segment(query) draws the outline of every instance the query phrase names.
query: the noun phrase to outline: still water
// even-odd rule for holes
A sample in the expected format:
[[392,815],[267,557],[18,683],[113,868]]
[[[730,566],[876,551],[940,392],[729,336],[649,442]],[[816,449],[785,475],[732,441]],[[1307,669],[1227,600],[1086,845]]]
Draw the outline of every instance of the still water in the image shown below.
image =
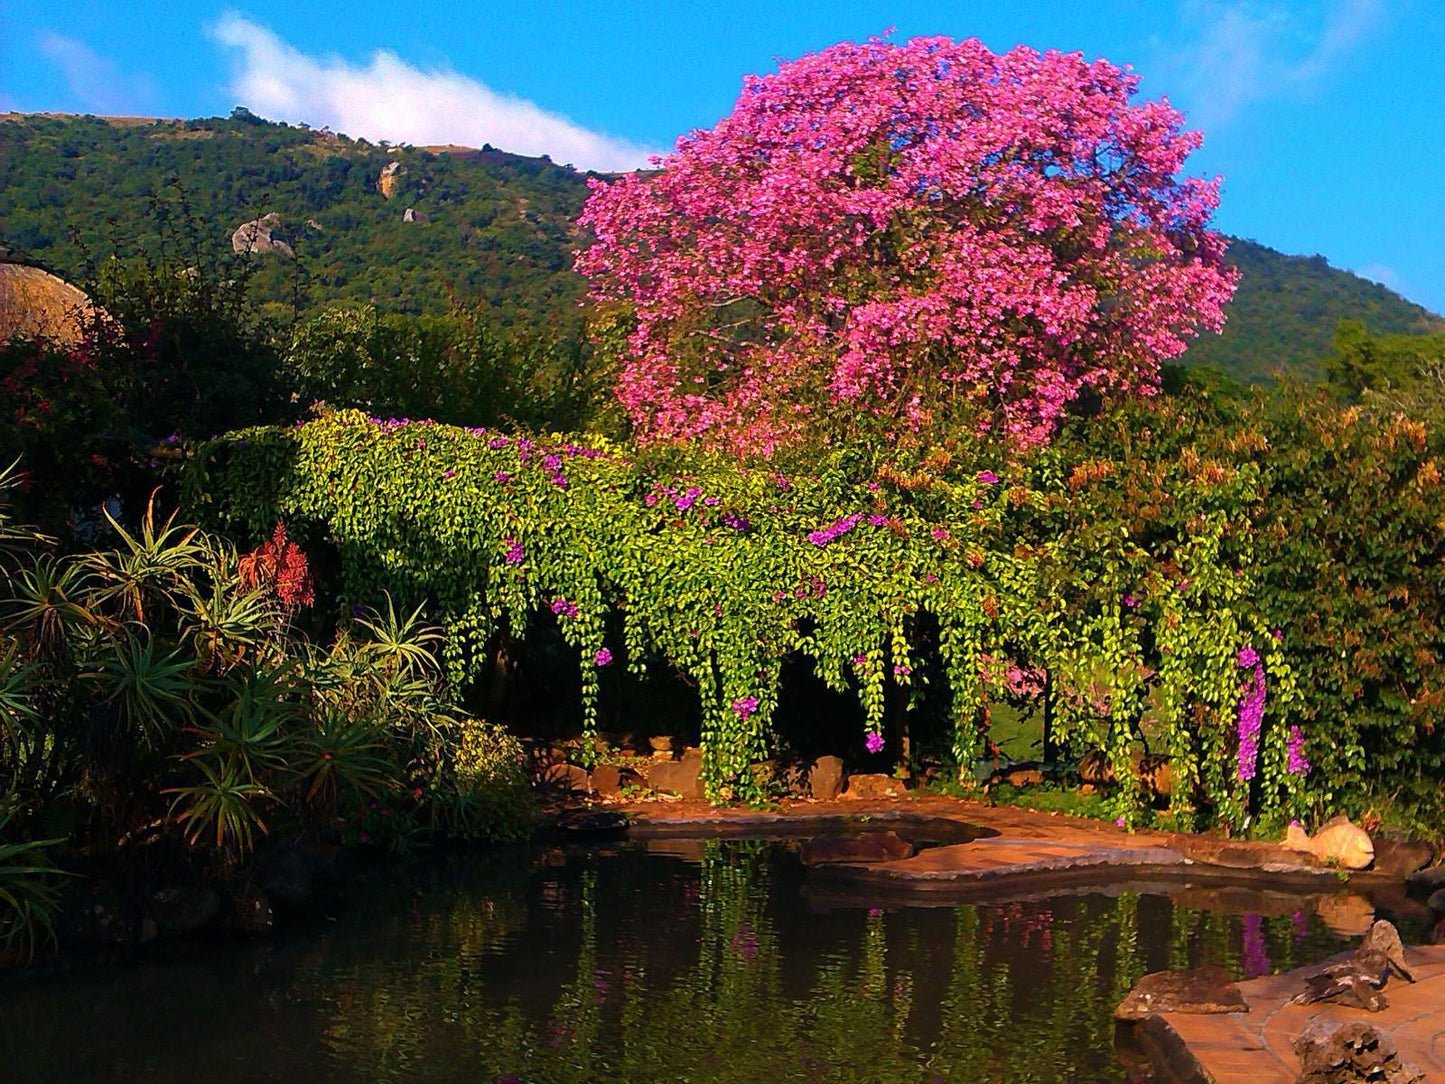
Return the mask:
[[1115,1051],[1111,1010],[1145,971],[1219,961],[1240,976],[1296,966],[1338,951],[1348,943],[1310,911],[1278,904],[1250,912],[1248,896],[1217,910],[1207,894],[1178,897],[1132,891],[963,906],[909,906],[830,893],[803,869],[791,844],[732,840],[433,856],[372,877],[334,917],[263,941],[174,947],[142,961],[79,965],[31,976],[0,975],[0,1081],[279,1081],[452,1081],[484,1084],[883,1082],[1102,1082],[1128,1079]]

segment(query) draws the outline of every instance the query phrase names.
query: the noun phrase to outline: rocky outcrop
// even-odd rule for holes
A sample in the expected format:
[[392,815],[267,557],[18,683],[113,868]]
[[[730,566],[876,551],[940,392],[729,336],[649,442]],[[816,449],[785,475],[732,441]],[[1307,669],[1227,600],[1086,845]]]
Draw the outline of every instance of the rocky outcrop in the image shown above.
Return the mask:
[[1345,1084],[1356,1081],[1383,1084],[1414,1084],[1427,1079],[1420,1069],[1401,1060],[1394,1042],[1388,1034],[1361,1020],[1342,1020],[1322,1014],[1312,1019],[1294,1041],[1293,1048],[1300,1061],[1299,1084]]
[[699,752],[690,749],[679,760],[655,762],[648,771],[648,784],[655,790],[676,795],[685,799],[702,799],[705,793],[701,777],[702,758]]
[[804,786],[807,796],[817,800],[828,801],[836,799],[842,791],[845,776],[843,761],[839,757],[828,755],[817,758],[807,770]]
[[843,797],[854,799],[874,799],[898,797],[904,796],[908,789],[906,783],[887,774],[876,773],[849,775]]
[[418,211],[413,208],[407,207],[403,214],[403,222],[419,224],[429,224],[431,220],[429,216],[424,212]]
[[289,259],[295,259],[294,250],[287,242],[275,236],[281,225],[281,218],[277,213],[271,212],[255,220],[243,223],[233,232],[231,240],[233,251],[238,254],[273,254]]
[[1144,975],[1115,1010],[1114,1017],[1116,1021],[1139,1021],[1157,1013],[1176,1012],[1199,1014],[1237,1013],[1249,1011],[1243,995],[1225,968],[1219,965],[1211,965],[1197,969],[1164,971]]
[[401,162],[395,160],[388,163],[381,171],[377,181],[377,188],[384,199],[389,200],[393,198],[400,189],[405,172]]
[[643,777],[633,769],[610,764],[602,764],[594,769],[591,776],[592,789],[598,797],[613,798],[620,797],[624,788],[641,786],[644,782]]
[[40,268],[26,264],[6,261],[0,252],[0,343],[16,338],[37,338],[50,340],[65,346],[75,346],[83,338],[85,326],[97,312],[86,293],[62,279]]

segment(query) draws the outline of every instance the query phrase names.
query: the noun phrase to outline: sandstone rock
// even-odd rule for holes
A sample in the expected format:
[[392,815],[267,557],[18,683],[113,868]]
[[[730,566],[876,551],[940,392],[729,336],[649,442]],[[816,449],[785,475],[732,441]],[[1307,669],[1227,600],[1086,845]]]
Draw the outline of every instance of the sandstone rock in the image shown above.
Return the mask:
[[620,796],[624,787],[639,786],[643,781],[642,776],[632,769],[613,765],[603,764],[593,770],[591,780],[593,790],[599,797],[614,798]]
[[672,737],[665,735],[655,735],[648,739],[649,745],[655,758],[660,759],[671,759],[674,745]]
[[281,218],[277,213],[271,212],[255,220],[243,223],[233,232],[231,240],[234,252],[238,254],[274,254],[293,260],[296,254],[288,243],[273,236],[273,232],[281,227]]
[[914,856],[914,845],[890,830],[853,835],[839,834],[822,835],[809,840],[801,848],[800,859],[805,867],[836,863],[874,863],[905,859]]
[[385,200],[391,200],[400,188],[401,180],[405,173],[400,161],[391,161],[381,170],[377,183],[377,188]]
[[905,795],[907,791],[906,783],[887,774],[876,773],[848,775],[844,797],[855,799],[872,799],[898,797]]
[[1041,769],[1034,767],[1019,766],[995,772],[988,782],[992,786],[1004,785],[1019,788],[1042,785],[1045,781],[1045,777]]
[[1203,1014],[1240,1013],[1250,1011],[1241,992],[1224,967],[1216,964],[1196,969],[1157,972],[1143,976],[1115,1010],[1114,1019],[1118,1021],[1139,1021],[1157,1013],[1172,1012]]
[[1374,857],[1374,847],[1367,833],[1342,816],[1338,816],[1325,824],[1312,839],[1312,851],[1317,861],[1350,870],[1361,870],[1370,867]]
[[1373,871],[1399,877],[1407,877],[1428,865],[1435,857],[1434,846],[1421,841],[1404,841],[1376,839],[1374,843],[1374,856]]
[[1110,785],[1116,782],[1116,774],[1105,751],[1095,748],[1085,753],[1079,764],[1079,773],[1082,781],[1098,786]]
[[589,773],[578,765],[564,764],[549,764],[542,773],[542,782],[558,789],[575,793],[588,793],[592,790]]
[[1312,855],[1314,850],[1312,841],[1305,829],[1296,822],[1292,822],[1287,829],[1282,844],[1287,849],[1298,852]]
[[86,326],[99,312],[85,293],[66,281],[37,267],[6,261],[0,250],[0,344],[16,337],[53,339],[67,346],[77,345],[84,338]]
[[1445,886],[1431,893],[1427,900],[1427,905],[1430,909],[1438,914],[1445,914]]
[[835,800],[842,791],[844,780],[844,767],[842,759],[835,756],[827,755],[818,758],[808,769],[806,777],[806,788],[808,796],[818,800],[828,801]]
[[417,211],[413,208],[409,207],[404,212],[403,217],[403,221],[407,223],[424,224],[429,224],[431,220],[429,216],[424,212]]
[[689,752],[677,761],[661,761],[654,763],[648,774],[648,783],[655,790],[675,794],[686,799],[700,799],[704,797],[704,789],[700,776],[702,763],[701,754]]
[[1380,1084],[1414,1084],[1427,1078],[1418,1068],[1401,1060],[1394,1042],[1388,1034],[1361,1020],[1342,1020],[1327,1014],[1321,1014],[1311,1019],[1292,1045],[1302,1065],[1298,1084],[1339,1084],[1350,1081],[1374,1081]]
[[198,932],[208,926],[219,914],[221,903],[219,895],[208,886],[168,886],[153,893],[150,902],[150,911],[160,932],[168,934],[189,934]]

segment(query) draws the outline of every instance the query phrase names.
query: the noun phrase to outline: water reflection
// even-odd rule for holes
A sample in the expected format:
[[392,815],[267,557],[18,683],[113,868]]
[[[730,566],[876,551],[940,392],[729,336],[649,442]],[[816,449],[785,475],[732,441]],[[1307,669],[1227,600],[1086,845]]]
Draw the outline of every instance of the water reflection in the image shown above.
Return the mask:
[[867,905],[818,910],[804,891],[805,873],[787,845],[716,840],[664,855],[626,846],[611,852],[550,851],[429,860],[360,891],[337,921],[265,944],[198,947],[179,957],[24,979],[0,995],[0,1038],[8,1080],[193,1080],[202,1069],[208,1079],[524,1082],[738,1082],[1120,1081],[1110,1012],[1144,971],[1219,961],[1239,976],[1288,968],[1340,950],[1342,942],[1314,913],[1274,905],[1228,911],[1133,892],[951,907],[885,909]]

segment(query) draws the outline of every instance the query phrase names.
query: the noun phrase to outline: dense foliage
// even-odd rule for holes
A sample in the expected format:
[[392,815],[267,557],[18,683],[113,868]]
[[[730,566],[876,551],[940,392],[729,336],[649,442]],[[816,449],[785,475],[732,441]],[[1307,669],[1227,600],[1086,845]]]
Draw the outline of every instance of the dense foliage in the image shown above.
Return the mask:
[[[186,861],[228,866],[271,832],[400,844],[429,834],[511,839],[530,830],[529,792],[516,739],[452,712],[434,652],[439,632],[384,601],[379,612],[361,609],[332,636],[314,640],[303,633],[303,611],[315,601],[306,558],[281,526],[256,550],[241,555],[225,540],[147,514],[134,534],[114,526],[117,548],[65,556],[4,520],[6,597],[0,610],[0,943],[34,942],[48,926],[55,895],[47,873],[49,853],[69,845],[95,860],[118,853],[154,863],[158,850],[183,848]],[[68,822],[67,840],[37,837],[37,824]]]
[[840,44],[747,81],[733,112],[712,129],[691,133],[651,174],[597,182],[581,220],[598,238],[577,260],[598,302],[624,302],[635,317],[619,377],[619,397],[643,439],[703,438],[715,444],[754,449],[795,437],[810,414],[831,409],[869,412],[914,429],[960,414],[1026,445],[1044,441],[1080,394],[1154,391],[1160,362],[1177,357],[1200,330],[1218,331],[1236,277],[1223,261],[1224,239],[1207,228],[1218,200],[1218,182],[1178,176],[1201,139],[1166,102],[1132,103],[1139,77],[1106,62],[1021,47],[997,56],[976,39],[918,38],[901,45],[882,40]]
[[[1189,814],[1202,802],[1236,823],[1252,805],[1276,819],[1299,805],[1298,778],[1285,771],[1286,735],[1275,727],[1265,732],[1256,790],[1233,774],[1239,650],[1254,645],[1271,667],[1273,701],[1281,715],[1294,696],[1288,665],[1252,597],[1249,510],[1262,498],[1260,470],[1250,462],[1219,463],[1179,440],[1180,424],[1145,413],[1118,416],[1111,454],[1084,441],[1012,464],[995,447],[972,441],[900,455],[851,446],[810,467],[745,468],[725,457],[689,453],[665,462],[638,461],[614,446],[537,442],[496,433],[336,412],[294,429],[239,433],[203,450],[188,481],[192,501],[214,503],[217,520],[242,535],[276,519],[313,524],[340,550],[342,600],[362,603],[386,589],[411,602],[431,601],[447,630],[446,658],[459,683],[479,673],[494,635],[525,632],[534,613],[551,613],[579,659],[586,721],[595,717],[599,670],[617,662],[640,670],[657,659],[685,674],[699,691],[707,778],[716,797],[759,797],[748,766],[771,755],[782,668],[789,656],[807,657],[825,684],[859,697],[872,752],[884,748],[885,704],[892,689],[911,695],[932,683],[947,690],[950,758],[968,771],[986,749],[989,702],[1035,703],[1047,679],[1054,738],[1080,750],[1101,746],[1125,778],[1142,739],[1176,757],[1176,810]],[[1137,809],[1144,795],[1121,795],[1120,812]]]

